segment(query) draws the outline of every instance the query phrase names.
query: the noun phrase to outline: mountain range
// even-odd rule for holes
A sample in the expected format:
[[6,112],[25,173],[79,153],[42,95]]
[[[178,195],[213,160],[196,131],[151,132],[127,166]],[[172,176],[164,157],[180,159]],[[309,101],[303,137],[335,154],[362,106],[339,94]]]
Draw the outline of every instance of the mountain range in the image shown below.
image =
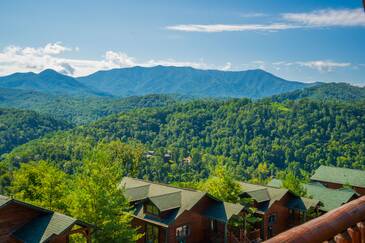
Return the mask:
[[0,78],[0,88],[20,89],[25,90],[37,91],[49,94],[85,95],[92,96],[111,96],[122,97],[135,95],[156,94],[176,94],[200,97],[237,97],[260,98],[313,86],[314,83],[308,84],[308,83],[289,81],[262,70],[233,71],[201,70],[188,67],[157,66],[153,67],[140,67],[122,68],[96,72],[90,75],[83,77],[75,78],[64,75],[52,70],[48,69],[37,74],[31,72],[27,73],[16,73],[6,76]]

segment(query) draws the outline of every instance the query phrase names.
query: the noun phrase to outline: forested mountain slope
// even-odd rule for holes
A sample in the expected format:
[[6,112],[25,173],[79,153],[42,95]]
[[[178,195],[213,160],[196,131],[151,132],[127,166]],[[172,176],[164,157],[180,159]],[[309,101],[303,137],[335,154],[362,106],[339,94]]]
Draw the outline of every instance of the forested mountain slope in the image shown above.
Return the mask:
[[348,101],[365,100],[365,87],[361,87],[353,86],[349,84],[345,83],[326,83],[303,89],[299,89],[294,91],[278,95],[273,96],[271,100],[277,101],[290,100],[294,100],[303,98],[314,99],[320,99],[343,100]]
[[0,107],[9,108],[14,108],[27,110],[31,110],[54,117],[55,119],[64,120],[77,125],[90,123],[108,115],[115,114],[137,108],[150,107],[158,107],[173,103],[177,100],[185,99],[184,97],[175,95],[149,95],[138,97],[137,96],[122,98],[79,96],[81,97],[71,96],[46,94],[41,92],[21,90],[0,88]]
[[[76,161],[80,161],[86,148],[94,145],[96,141],[104,141],[121,140],[129,143],[142,142],[147,149],[163,155],[148,162],[139,168],[140,177],[146,176],[160,181],[173,180],[178,176],[180,181],[188,173],[190,178],[207,175],[205,162],[209,156],[222,155],[238,177],[250,178],[264,168],[270,173],[288,166],[298,169],[302,168],[309,172],[317,168],[321,164],[365,169],[365,102],[313,101],[307,100],[289,101],[282,103],[265,101],[255,102],[245,99],[237,99],[226,101],[207,100],[203,101],[196,101],[159,108],[139,109],[117,115],[112,115],[92,124],[30,142],[13,150],[5,159],[4,163],[9,164],[44,159],[70,169]],[[188,155],[192,156],[192,162],[187,165],[182,162]],[[171,163],[166,162],[165,153],[169,154]],[[177,167],[180,174],[176,174]]]
[[56,120],[48,116],[41,115],[35,112],[31,111],[26,111],[11,109],[4,109],[0,108],[0,154],[8,152],[12,149],[17,146],[25,143],[33,139],[41,137],[47,133],[59,130],[63,130],[72,127],[68,123],[61,121]]
[[153,67],[138,67],[115,69],[104,71],[100,71],[85,77],[80,77],[77,80],[85,85],[93,88],[116,96],[143,95],[152,93],[157,94],[175,93],[185,95],[192,95],[200,97],[237,97],[260,98],[282,93],[314,85],[305,83],[288,81],[261,70],[233,71],[205,70],[201,70],[188,67],[158,66]]

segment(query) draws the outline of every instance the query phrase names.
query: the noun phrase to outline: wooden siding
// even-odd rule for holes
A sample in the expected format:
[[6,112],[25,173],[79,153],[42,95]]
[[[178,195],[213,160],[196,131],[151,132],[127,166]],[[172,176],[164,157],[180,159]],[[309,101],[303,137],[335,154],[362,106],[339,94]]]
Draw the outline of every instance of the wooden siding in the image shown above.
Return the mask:
[[0,209],[0,242],[15,242],[10,238],[10,234],[17,229],[18,229],[25,224],[35,217],[39,216],[40,213],[34,210],[20,206],[21,205],[11,204]]

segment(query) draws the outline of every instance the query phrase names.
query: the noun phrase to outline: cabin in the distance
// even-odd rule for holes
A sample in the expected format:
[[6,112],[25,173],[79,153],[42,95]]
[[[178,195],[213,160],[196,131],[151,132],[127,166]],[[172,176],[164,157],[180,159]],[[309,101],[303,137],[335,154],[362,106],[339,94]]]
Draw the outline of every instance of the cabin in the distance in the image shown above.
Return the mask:
[[345,168],[326,166],[321,165],[315,172],[311,179],[314,182],[319,182],[323,185],[329,188],[336,189],[347,187],[351,188],[359,194],[361,195],[365,195],[365,171]]
[[0,195],[0,242],[11,243],[46,242],[53,243],[68,243],[70,235],[77,234],[83,235],[88,243],[91,243],[91,231],[93,226],[84,222],[62,214],[24,202]]

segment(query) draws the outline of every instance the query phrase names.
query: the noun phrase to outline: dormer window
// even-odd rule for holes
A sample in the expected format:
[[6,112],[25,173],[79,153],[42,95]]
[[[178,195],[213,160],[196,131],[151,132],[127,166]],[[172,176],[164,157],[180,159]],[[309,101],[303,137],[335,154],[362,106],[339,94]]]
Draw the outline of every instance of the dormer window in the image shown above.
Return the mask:
[[150,214],[156,216],[158,216],[160,213],[159,209],[154,205],[151,203],[146,203],[145,206],[145,213]]

